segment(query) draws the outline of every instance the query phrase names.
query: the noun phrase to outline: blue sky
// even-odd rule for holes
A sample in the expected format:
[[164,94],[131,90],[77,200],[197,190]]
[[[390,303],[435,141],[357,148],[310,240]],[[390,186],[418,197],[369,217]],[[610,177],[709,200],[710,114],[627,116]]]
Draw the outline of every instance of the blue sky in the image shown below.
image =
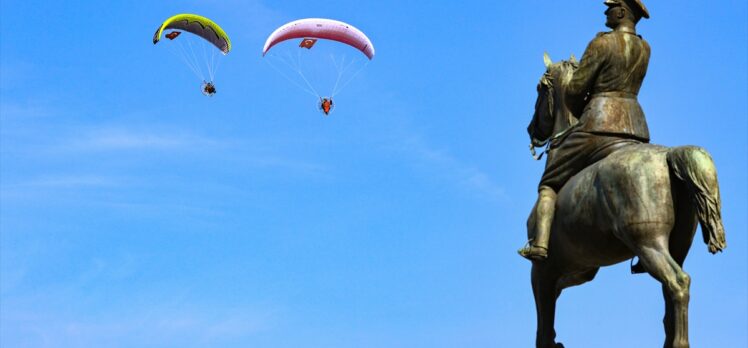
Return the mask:
[[[529,157],[525,129],[533,110],[544,50],[557,60],[580,55],[596,32],[605,30],[602,2],[517,1],[513,2],[287,1],[50,2],[1,0],[0,17],[0,346],[14,347],[529,347],[534,343],[535,315],[529,280],[530,264],[514,253],[524,242],[525,224],[543,166]],[[652,45],[652,59],[640,96],[654,143],[669,145],[697,144],[711,152],[718,169],[729,249],[712,257],[697,237],[684,269],[692,275],[690,336],[693,347],[748,347],[747,207],[748,97],[748,10],[745,1],[649,3],[652,19],[640,22],[639,31]],[[378,55],[336,100],[336,111],[326,119],[314,108],[314,98],[291,85],[261,60],[260,52],[266,36],[283,23],[303,17],[326,17],[347,21],[370,35]],[[663,305],[659,284],[647,275],[630,276],[627,263],[603,269],[593,282],[563,292],[557,314],[558,339],[571,347],[661,346]],[[150,44],[153,31],[166,17],[183,12],[199,13],[218,21],[233,39],[233,51],[222,60],[217,79],[218,94],[210,99],[199,94],[199,81],[162,47]]]

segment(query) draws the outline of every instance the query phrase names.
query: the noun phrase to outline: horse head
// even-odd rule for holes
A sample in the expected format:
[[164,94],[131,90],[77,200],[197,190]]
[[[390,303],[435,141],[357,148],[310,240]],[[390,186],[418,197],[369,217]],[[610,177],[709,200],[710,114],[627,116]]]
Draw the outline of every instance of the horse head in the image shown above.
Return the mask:
[[565,102],[565,87],[572,78],[574,70],[578,67],[578,63],[572,54],[570,61],[561,61],[554,64],[546,52],[543,57],[546,69],[537,86],[537,90],[538,96],[536,100],[534,115],[528,129],[531,140],[532,147],[539,147],[544,145],[551,140],[553,136],[562,132],[577,122],[576,118],[568,108]]

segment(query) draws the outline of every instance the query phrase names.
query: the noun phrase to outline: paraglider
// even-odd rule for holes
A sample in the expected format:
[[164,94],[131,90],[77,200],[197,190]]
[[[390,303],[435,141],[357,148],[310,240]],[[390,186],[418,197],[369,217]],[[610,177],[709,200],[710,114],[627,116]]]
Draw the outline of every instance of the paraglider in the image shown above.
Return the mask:
[[[162,35],[172,41],[169,45],[172,52],[184,62],[202,83],[201,92],[207,96],[213,96],[216,92],[214,81],[217,68],[220,61],[217,52],[227,55],[231,49],[231,43],[229,37],[220,26],[208,18],[194,14],[178,14],[167,19],[157,29],[153,37],[153,45],[157,44],[160,40]],[[182,32],[190,33],[189,38],[181,37],[176,40]],[[172,31],[164,35],[164,31],[172,29]]]
[[[298,79],[289,78],[286,74],[266,59],[273,68],[296,86],[319,99],[319,107],[326,116],[334,109],[332,100],[339,92],[343,90],[373,58],[375,54],[374,46],[370,39],[360,30],[349,24],[337,20],[318,18],[308,18],[290,22],[281,26],[271,33],[265,43],[262,53],[263,57],[267,55],[273,56],[271,49],[287,41],[295,39],[301,39],[294,53],[290,53],[295,47],[286,46],[286,55],[280,54],[275,56],[281,63],[298,75]],[[358,55],[363,54],[366,58],[365,62],[357,69],[351,69],[359,61],[354,58],[347,60],[345,56],[336,58],[335,49],[345,50],[336,46],[352,48]],[[328,55],[332,63],[319,74],[320,78],[313,76],[307,76],[307,71],[323,62]],[[330,93],[324,93],[330,97],[324,97],[318,91],[318,80],[331,77],[335,81],[329,81],[332,86]],[[330,42],[332,45],[325,44],[323,49],[322,41]],[[319,49],[323,55],[312,53]],[[302,62],[302,54],[309,59]]]
[[359,50],[366,55],[369,60],[373,59],[375,52],[373,44],[365,34],[361,31],[349,24],[335,20],[318,18],[309,18],[290,22],[276,29],[267,39],[263,49],[263,57],[274,46],[284,41],[297,38],[307,38],[304,40],[310,40],[308,38],[333,40],[353,47]]

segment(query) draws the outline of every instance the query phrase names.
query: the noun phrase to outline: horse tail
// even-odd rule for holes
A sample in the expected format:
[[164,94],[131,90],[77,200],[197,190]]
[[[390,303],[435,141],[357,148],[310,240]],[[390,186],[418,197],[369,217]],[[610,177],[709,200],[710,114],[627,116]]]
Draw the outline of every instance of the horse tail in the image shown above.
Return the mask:
[[708,250],[713,254],[726,248],[726,238],[721,216],[721,207],[719,187],[717,179],[716,167],[711,157],[704,148],[693,146],[681,146],[670,149],[667,154],[667,160],[671,173],[685,184],[688,199],[695,205],[697,216],[702,228],[703,241],[708,245]]

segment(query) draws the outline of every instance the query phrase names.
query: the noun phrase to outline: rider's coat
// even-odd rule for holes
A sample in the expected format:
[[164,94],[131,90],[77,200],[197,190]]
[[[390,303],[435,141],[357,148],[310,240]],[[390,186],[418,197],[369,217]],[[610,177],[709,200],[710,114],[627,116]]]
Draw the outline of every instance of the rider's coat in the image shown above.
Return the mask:
[[566,103],[576,115],[581,115],[577,131],[622,135],[636,138],[645,141],[649,140],[649,132],[643,111],[637,100],[638,93],[646,73],[650,56],[650,45],[638,35],[622,31],[613,31],[598,34],[589,44],[576,71],[566,90]]

